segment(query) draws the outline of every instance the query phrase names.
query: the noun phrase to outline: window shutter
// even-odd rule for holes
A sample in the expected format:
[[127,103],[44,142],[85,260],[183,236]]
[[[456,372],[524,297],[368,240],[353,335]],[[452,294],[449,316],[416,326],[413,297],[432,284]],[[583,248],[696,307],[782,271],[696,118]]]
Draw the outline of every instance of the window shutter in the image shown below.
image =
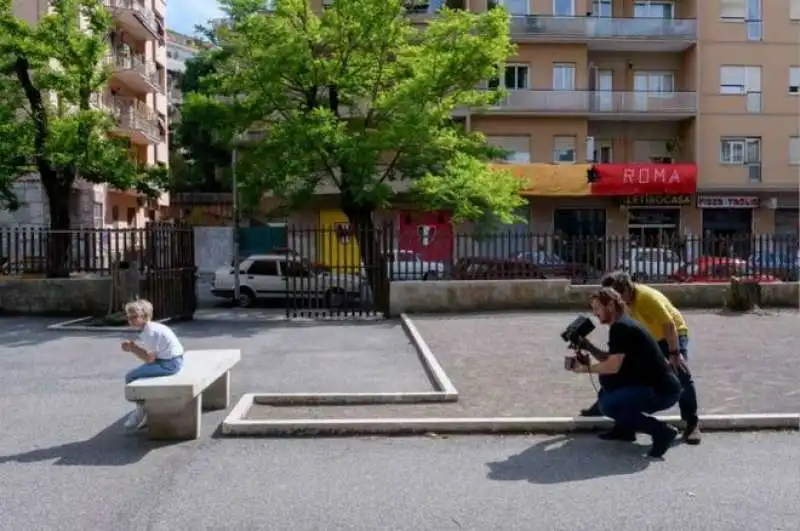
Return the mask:
[[745,18],[747,12],[746,5],[746,0],[719,0],[720,18],[743,19]]
[[800,137],[791,137],[790,140],[789,152],[790,154],[790,162],[794,164],[800,164]]

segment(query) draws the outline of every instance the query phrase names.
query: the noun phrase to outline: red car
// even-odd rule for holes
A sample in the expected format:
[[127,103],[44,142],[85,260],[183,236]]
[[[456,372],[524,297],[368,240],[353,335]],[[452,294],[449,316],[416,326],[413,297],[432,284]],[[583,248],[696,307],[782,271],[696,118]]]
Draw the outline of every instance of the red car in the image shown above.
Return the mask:
[[746,261],[741,259],[728,257],[714,257],[704,256],[697,259],[693,262],[684,265],[668,278],[674,282],[709,283],[728,283],[733,276],[742,280],[763,283],[781,281],[772,275],[752,274],[749,269]]

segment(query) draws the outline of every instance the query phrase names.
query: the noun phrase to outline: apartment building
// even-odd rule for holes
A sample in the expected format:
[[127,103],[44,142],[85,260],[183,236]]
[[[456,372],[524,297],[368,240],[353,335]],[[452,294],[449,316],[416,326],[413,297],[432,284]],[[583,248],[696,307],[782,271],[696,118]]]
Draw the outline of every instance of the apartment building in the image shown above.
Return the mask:
[[171,112],[175,111],[180,105],[182,101],[182,96],[179,85],[181,76],[186,70],[186,62],[207,46],[206,44],[195,38],[181,34],[168,29],[166,39],[168,104]]
[[[96,96],[95,103],[111,112],[117,125],[111,133],[130,139],[130,155],[138,161],[151,165],[168,165],[165,25],[166,5],[164,0],[104,0],[114,19],[114,27],[108,36],[109,48],[108,62],[113,66],[113,75],[105,92]],[[169,195],[165,194],[155,201],[146,201],[134,191],[117,190],[107,185],[78,182],[73,191],[72,221],[75,227],[124,227],[143,226],[147,221],[159,218],[161,209],[169,204]],[[18,184],[18,192],[25,205],[19,212],[2,214],[0,223],[10,224],[45,225],[49,223],[46,195],[37,177],[33,176]],[[14,12],[19,17],[34,23],[50,7],[47,0],[14,0]]]
[[[758,233],[798,233],[798,186],[800,170],[800,0],[488,0],[465,0],[464,8],[480,11],[501,4],[512,14],[511,31],[518,50],[499,79],[487,81],[487,85],[502,85],[509,91],[506,100],[490,110],[465,112],[463,118],[470,129],[485,132],[490,142],[511,152],[505,161],[517,174],[529,177],[528,230],[565,234],[624,235],[641,241],[676,235],[685,236]],[[586,169],[592,170],[593,184],[586,183]]]

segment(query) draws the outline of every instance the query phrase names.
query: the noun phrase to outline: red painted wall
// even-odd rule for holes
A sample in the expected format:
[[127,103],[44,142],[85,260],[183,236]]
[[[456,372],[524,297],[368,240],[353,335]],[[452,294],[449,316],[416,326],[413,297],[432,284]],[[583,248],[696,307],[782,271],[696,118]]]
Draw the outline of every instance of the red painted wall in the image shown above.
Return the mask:
[[434,212],[410,211],[399,211],[398,216],[398,249],[414,251],[419,254],[420,258],[427,261],[440,261],[449,262],[453,257],[454,234],[450,213],[444,211]]

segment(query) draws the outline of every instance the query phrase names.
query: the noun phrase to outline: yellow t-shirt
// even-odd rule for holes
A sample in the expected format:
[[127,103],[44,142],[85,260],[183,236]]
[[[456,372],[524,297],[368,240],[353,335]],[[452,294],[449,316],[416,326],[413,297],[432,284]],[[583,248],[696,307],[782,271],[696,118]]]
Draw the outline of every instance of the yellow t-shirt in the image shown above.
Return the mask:
[[643,324],[659,341],[665,339],[663,327],[667,322],[673,322],[679,335],[684,335],[688,333],[688,327],[685,320],[680,312],[663,293],[646,285],[636,284],[636,289],[634,301],[629,307],[631,317]]

